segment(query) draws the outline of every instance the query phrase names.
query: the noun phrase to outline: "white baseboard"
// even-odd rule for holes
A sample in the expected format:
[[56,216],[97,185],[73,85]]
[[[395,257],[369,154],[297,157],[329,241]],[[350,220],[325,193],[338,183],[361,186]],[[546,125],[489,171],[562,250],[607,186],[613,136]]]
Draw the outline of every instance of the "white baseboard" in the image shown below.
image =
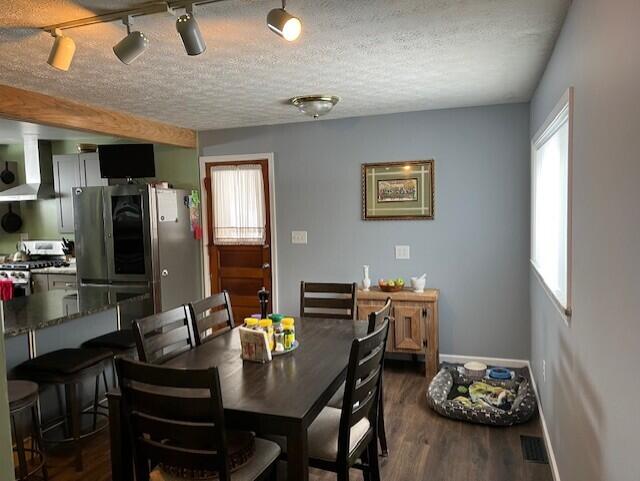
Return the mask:
[[538,402],[538,409],[543,431],[543,435],[548,455],[554,481],[561,481],[561,480],[555,455],[551,441],[546,421],[542,407],[541,400],[537,387],[537,386],[530,362],[527,360],[527,367],[529,371],[532,385]]
[[520,368],[527,367],[530,363],[526,360],[499,358],[495,358],[472,356],[445,354],[440,354],[440,361],[452,363],[461,363],[463,364],[470,361],[478,361],[491,366],[500,366],[514,368]]
[[543,433],[543,437],[547,451],[554,481],[561,481],[554,451],[551,442],[548,428],[541,404],[541,400],[533,373],[531,365],[529,360],[497,358],[492,358],[472,356],[445,354],[440,354],[440,361],[452,363],[465,363],[471,361],[478,361],[488,365],[508,367],[511,368],[527,368],[529,372],[532,386],[534,390],[538,404],[538,410],[542,426]]

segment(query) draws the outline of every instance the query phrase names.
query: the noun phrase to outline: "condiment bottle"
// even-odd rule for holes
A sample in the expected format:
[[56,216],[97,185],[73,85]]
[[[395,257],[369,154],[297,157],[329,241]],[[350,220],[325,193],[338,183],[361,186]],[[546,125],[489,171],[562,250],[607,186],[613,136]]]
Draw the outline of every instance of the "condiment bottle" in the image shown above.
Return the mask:
[[245,323],[245,327],[255,330],[259,328],[259,323],[258,319],[257,319],[250,317],[249,318],[245,318],[244,323]]
[[273,324],[271,319],[263,319],[259,321],[259,325],[262,330],[267,333],[267,334],[269,348],[272,352],[275,349],[274,336]]
[[284,349],[287,350],[291,349],[294,345],[295,341],[295,322],[293,318],[287,317],[282,320],[282,324],[284,337]]

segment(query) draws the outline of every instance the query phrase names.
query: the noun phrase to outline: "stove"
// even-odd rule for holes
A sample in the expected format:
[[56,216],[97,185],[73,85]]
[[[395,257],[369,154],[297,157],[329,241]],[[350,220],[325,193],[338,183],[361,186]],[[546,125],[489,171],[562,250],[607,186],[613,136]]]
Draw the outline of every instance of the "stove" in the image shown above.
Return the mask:
[[31,255],[37,257],[27,261],[11,262],[0,264],[0,279],[10,279],[14,285],[14,297],[20,297],[32,294],[31,283],[31,270],[52,267],[59,267],[68,265],[64,260],[61,241],[24,241],[24,249]]

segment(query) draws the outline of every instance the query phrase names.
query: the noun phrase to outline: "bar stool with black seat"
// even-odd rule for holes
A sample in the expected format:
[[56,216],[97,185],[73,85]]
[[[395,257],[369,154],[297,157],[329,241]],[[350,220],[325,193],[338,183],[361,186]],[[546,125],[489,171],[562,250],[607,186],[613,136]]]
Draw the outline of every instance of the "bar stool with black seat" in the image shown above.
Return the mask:
[[146,363],[161,364],[190,349],[195,346],[188,307],[183,305],[167,311],[136,320],[132,324],[139,360]]
[[[384,457],[388,457],[388,448],[384,418],[383,382],[381,378],[380,385],[380,389],[378,421],[378,437],[382,454]],[[379,310],[369,314],[367,333],[371,334],[386,320],[390,319],[392,303],[392,299],[388,297],[383,307]],[[342,386],[331,399],[327,405],[336,408],[341,409],[343,401],[345,383]]]
[[[75,451],[75,469],[82,472],[83,466],[81,441],[105,428],[108,423],[97,426],[97,416],[107,416],[99,411],[98,389],[100,378],[104,376],[106,361],[110,360],[113,355],[109,349],[96,349],[66,348],[44,354],[24,362],[16,367],[16,374],[24,378],[41,384],[58,385],[65,385],[65,396],[66,412],[51,426],[45,426],[44,431],[64,423],[66,428],[64,439],[49,440],[45,438],[44,442],[53,444],[66,443],[72,443]],[[83,409],[81,390],[84,381],[91,378],[95,379],[95,391],[92,408],[89,412]],[[82,433],[82,423],[81,418],[84,414],[93,416],[92,428],[88,432]]]
[[195,342],[197,346],[209,340],[228,331],[234,327],[234,320],[231,306],[230,297],[227,291],[223,290],[222,292],[213,295],[201,300],[193,302],[188,305]]
[[[385,319],[375,332],[352,342],[346,379],[344,401],[341,409],[326,406],[311,424],[307,430],[309,463],[311,467],[336,473],[338,481],[348,481],[350,468],[363,470],[365,480],[380,481],[377,435],[377,419],[379,408],[380,383],[388,333],[389,321]],[[279,436],[268,436],[279,444],[282,450],[286,451],[286,439]],[[282,457],[286,460],[286,452]]]
[[[83,343],[81,347],[91,349],[96,348],[112,350],[113,357],[120,355],[133,357],[137,356],[135,336],[132,329],[123,329],[114,331],[108,333],[91,339]],[[115,363],[112,362],[113,372],[113,385],[116,386],[117,382],[117,378],[115,368]],[[104,388],[108,390],[107,386]]]
[[206,369],[179,369],[149,364],[118,357],[116,362],[122,399],[122,414],[125,426],[129,427],[128,437],[131,441],[134,470],[137,480],[187,481],[197,479],[217,479],[221,481],[241,481],[276,480],[275,466],[281,451],[277,443],[251,436],[252,446],[239,463],[233,463],[228,441],[230,436],[226,429],[218,369],[214,367]]
[[[22,380],[8,380],[8,393],[12,435],[18,459],[17,472],[17,480],[22,481],[26,480],[40,470],[43,480],[47,481],[48,477],[41,430],[38,419],[37,406],[39,386],[34,382]],[[27,452],[31,455],[31,459],[38,457],[37,464],[30,466],[26,456]],[[30,437],[32,441],[32,448],[25,448],[25,440]]]
[[356,307],[357,283],[348,284],[334,283],[315,283],[302,281],[300,287],[300,316],[307,318],[356,319]]

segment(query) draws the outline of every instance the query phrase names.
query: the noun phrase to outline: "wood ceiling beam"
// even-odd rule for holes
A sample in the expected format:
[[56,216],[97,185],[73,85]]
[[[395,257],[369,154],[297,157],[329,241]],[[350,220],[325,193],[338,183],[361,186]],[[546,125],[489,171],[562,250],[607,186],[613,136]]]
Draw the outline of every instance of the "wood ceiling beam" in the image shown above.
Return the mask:
[[197,148],[197,134],[194,130],[178,127],[137,116],[80,103],[35,92],[4,85],[0,85],[0,117],[27,122],[131,139],[141,141],[191,148]]

